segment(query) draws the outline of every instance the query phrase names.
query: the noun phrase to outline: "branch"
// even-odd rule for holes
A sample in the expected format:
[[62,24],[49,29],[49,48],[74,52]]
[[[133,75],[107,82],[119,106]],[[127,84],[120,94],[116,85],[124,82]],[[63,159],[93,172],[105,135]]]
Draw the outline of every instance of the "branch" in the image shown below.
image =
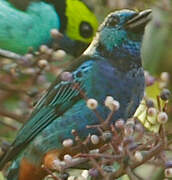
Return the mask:
[[5,123],[7,122],[0,121],[0,125],[1,123],[2,125],[7,127],[15,131],[18,130],[15,126]]
[[26,119],[22,117],[24,116],[21,116],[12,112],[10,112],[1,107],[0,108],[0,116],[3,116],[11,118],[11,119],[23,124],[25,120]]
[[23,61],[27,60],[26,57],[15,53],[7,50],[0,49],[0,56],[1,56],[14,60],[19,61]]
[[[161,141],[159,144],[158,144],[149,151],[147,153],[144,157],[142,161],[141,162],[137,162],[131,165],[130,166],[131,169],[134,169],[143,164],[149,160],[154,156],[155,156],[160,153],[163,149],[164,145]],[[115,172],[110,174],[109,176],[109,180],[115,180],[113,179],[118,178],[125,174],[126,174],[126,169],[120,169]]]
[[11,92],[20,93],[28,94],[26,90],[21,88],[20,86],[20,88],[15,86],[12,86],[8,84],[0,82],[0,90],[7,91]]

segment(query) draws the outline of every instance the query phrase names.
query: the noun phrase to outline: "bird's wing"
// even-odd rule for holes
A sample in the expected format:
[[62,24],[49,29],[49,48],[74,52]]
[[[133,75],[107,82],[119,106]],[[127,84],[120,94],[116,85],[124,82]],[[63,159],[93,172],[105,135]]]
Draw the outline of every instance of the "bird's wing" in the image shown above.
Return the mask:
[[[87,82],[87,75],[85,74],[89,74],[88,68],[90,70],[91,70],[93,63],[93,61],[88,62],[90,63],[87,62],[81,65],[77,70],[72,73],[73,77],[73,80],[69,81],[60,81],[60,78],[57,78],[56,83],[59,82],[58,84],[53,84],[46,94],[43,97],[37,105],[29,120],[27,121],[23,127],[19,132],[15,140],[3,158],[0,159],[0,170],[6,162],[12,159],[26,147],[26,145],[46,127],[53,121],[63,114],[64,113],[74,105],[78,101],[82,99],[82,96],[80,95],[80,91],[86,88],[85,85],[86,80]],[[82,73],[84,72],[84,68],[86,69],[86,73]]]

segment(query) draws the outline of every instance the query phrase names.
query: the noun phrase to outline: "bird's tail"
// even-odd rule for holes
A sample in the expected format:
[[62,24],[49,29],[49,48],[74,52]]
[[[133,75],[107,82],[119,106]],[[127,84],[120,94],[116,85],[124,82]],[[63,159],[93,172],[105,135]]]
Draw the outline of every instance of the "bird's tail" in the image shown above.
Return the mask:
[[2,170],[6,162],[5,158],[5,154],[7,153],[3,154],[0,158],[0,170]]
[[18,180],[19,170],[20,159],[18,159],[14,161],[8,170],[7,180]]
[[[0,170],[2,170],[4,166],[7,162],[11,160],[11,152],[12,148],[10,147],[0,158]],[[9,155],[10,153],[10,157]]]
[[[8,171],[7,180],[18,180],[19,164],[20,158],[16,159],[18,160],[15,160],[9,168]],[[9,150],[0,157],[0,170],[2,170],[7,162],[9,161],[9,157],[8,155],[10,151],[11,150]]]

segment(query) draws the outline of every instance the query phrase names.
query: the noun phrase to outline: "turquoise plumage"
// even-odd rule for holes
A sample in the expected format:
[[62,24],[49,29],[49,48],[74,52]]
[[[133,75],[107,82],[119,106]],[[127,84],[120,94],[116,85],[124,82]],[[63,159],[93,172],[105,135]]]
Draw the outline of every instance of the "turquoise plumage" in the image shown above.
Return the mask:
[[46,175],[41,168],[41,164],[44,163],[46,167],[54,168],[53,160],[47,164],[46,155],[55,151],[56,158],[61,156],[65,152],[62,146],[63,139],[74,138],[71,133],[72,128],[76,130],[82,139],[86,137],[90,133],[99,133],[94,129],[89,129],[85,127],[88,125],[94,125],[100,123],[94,112],[87,107],[86,103],[81,94],[81,91],[85,93],[88,98],[95,98],[99,103],[97,110],[104,119],[110,113],[104,105],[105,96],[113,96],[115,100],[120,101],[120,109],[113,115],[112,122],[114,122],[121,117],[125,120],[133,115],[143,96],[144,86],[144,74],[141,62],[140,50],[144,27],[148,21],[149,11],[138,13],[134,11],[124,10],[111,13],[100,27],[95,39],[81,57],[74,62],[73,66],[70,67],[66,70],[71,72],[72,79],[65,81],[58,77],[54,83],[50,87],[47,92],[38,103],[30,118],[20,131],[9,149],[0,162],[0,169],[8,160],[14,160],[9,170],[8,179],[19,180],[40,180]]
[[[32,47],[37,47],[41,44],[39,43],[45,44],[50,43],[50,30],[54,28],[58,28],[59,30],[60,24],[59,17],[55,12],[53,7],[48,5],[47,4],[43,2],[37,3],[32,3],[28,8],[26,13],[16,9],[11,5],[7,2],[3,0],[0,0],[0,8],[1,6],[0,15],[0,47],[4,47],[7,49],[12,49],[12,51],[22,54],[26,52],[26,50],[29,46]],[[42,23],[45,20],[46,24]],[[21,23],[16,23],[16,22],[20,22]],[[15,42],[15,47],[14,45]]]
[[[91,41],[94,34],[97,28],[97,21],[95,17],[85,4],[77,0],[78,4],[78,8],[71,10],[71,14],[73,10],[79,13],[81,13],[79,8],[82,4],[83,8],[82,12],[87,17],[84,19],[81,17],[77,22],[73,21],[73,26],[68,25],[68,23],[76,18],[72,13],[71,17],[67,17],[68,6],[70,6],[73,0],[66,0],[66,5],[64,1],[39,1],[27,1],[26,3],[21,1],[8,2],[7,0],[0,0],[0,48],[3,49],[12,51],[17,53],[22,54],[26,53],[31,46],[35,51],[43,44],[51,45],[52,39],[50,32],[53,29],[57,29],[62,32],[64,36],[59,42],[59,47],[72,54],[73,55],[77,55],[81,53],[88,45]],[[88,24],[83,28],[90,27],[91,34],[86,38],[77,33],[75,37],[71,37],[70,31],[74,31],[75,35],[75,31],[79,31],[80,25],[79,23],[82,23],[82,21],[86,21]],[[62,12],[62,6],[67,6],[64,7]]]

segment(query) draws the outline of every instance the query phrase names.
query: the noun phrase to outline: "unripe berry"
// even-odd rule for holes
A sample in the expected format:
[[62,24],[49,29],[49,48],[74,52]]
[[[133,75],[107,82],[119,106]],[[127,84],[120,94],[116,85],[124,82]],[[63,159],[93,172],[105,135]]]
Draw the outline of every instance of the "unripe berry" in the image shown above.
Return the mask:
[[81,173],[82,177],[85,177],[83,178],[87,179],[89,175],[89,171],[87,170],[83,170],[82,175]]
[[157,110],[155,109],[157,108],[152,107],[148,108],[148,111],[147,112],[149,116],[153,117],[157,115]]
[[160,76],[160,79],[163,81],[168,82],[170,77],[168,72],[162,72]]
[[60,75],[61,80],[64,81],[70,81],[74,78],[73,77],[72,73],[68,72],[62,72]]
[[92,154],[99,153],[99,149],[92,149],[94,150],[90,150],[89,153]]
[[112,96],[107,96],[105,100],[105,106],[109,107],[110,105],[113,101],[114,100]]
[[120,106],[119,102],[113,99],[113,97],[109,96],[107,96],[105,102],[105,106],[107,107],[112,111],[117,111],[118,110]]
[[141,162],[143,160],[143,156],[141,152],[140,151],[136,151],[134,155],[136,161]]
[[67,180],[75,180],[78,179],[74,176],[69,176]]
[[160,94],[161,99],[165,101],[167,101],[169,98],[171,94],[171,92],[167,89],[163,89],[161,93]]
[[51,29],[50,33],[51,33],[52,38],[56,38],[59,34],[59,31],[56,29]]
[[64,147],[71,147],[73,144],[73,140],[71,139],[67,139],[65,140],[64,140],[62,144],[63,144]]
[[126,125],[134,126],[135,124],[135,122],[133,118],[129,118],[126,123]]
[[49,49],[48,46],[44,45],[41,45],[40,48],[40,52],[43,53],[47,53],[48,49]]
[[29,53],[25,55],[25,58],[28,60],[32,60],[34,58],[33,54],[29,54]]
[[88,99],[86,103],[88,108],[92,110],[96,109],[98,105],[98,103],[95,99],[91,98],[93,99]]
[[67,155],[64,155],[64,161],[69,162],[73,161],[72,160],[72,156],[68,155],[70,154],[65,154]]
[[63,50],[58,50],[54,52],[53,51],[52,57],[53,55],[53,59],[58,60],[64,59],[65,55],[66,57],[66,52]]
[[97,144],[99,143],[99,137],[96,135],[91,135],[91,142],[96,145]]
[[165,163],[165,167],[168,168],[172,168],[172,161],[168,161]]
[[152,86],[150,85],[154,84],[155,80],[155,78],[150,75],[149,72],[145,71],[144,74],[145,78],[146,86]]
[[149,100],[146,100],[146,106],[149,108],[154,107],[154,103],[151,99],[147,99]]
[[38,61],[38,65],[41,69],[46,67],[48,65],[48,61],[44,59],[42,59]]
[[110,141],[112,138],[112,133],[110,132],[103,132],[102,136],[104,141]]
[[124,127],[125,121],[122,119],[120,119],[115,122],[115,127],[121,129],[125,128]]
[[167,122],[168,120],[168,116],[166,112],[160,112],[157,117],[157,121],[161,124],[163,124]]
[[165,176],[169,178],[172,177],[172,168],[169,168],[165,169],[164,174],[165,172]]
[[93,168],[89,170],[89,175],[93,177],[95,177],[99,176],[99,171],[95,168]]

